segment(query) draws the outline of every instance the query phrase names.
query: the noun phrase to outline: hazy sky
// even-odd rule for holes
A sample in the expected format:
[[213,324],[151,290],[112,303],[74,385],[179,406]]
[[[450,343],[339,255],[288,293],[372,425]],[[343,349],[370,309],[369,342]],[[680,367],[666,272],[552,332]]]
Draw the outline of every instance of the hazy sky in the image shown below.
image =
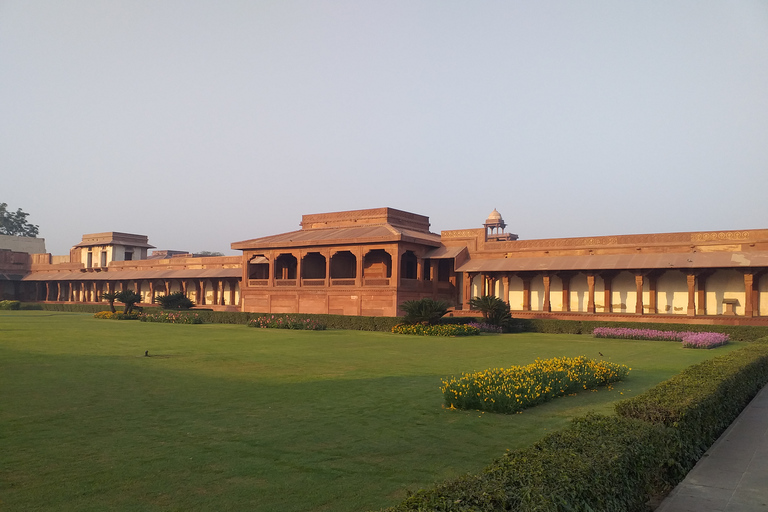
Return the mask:
[[230,251],[231,242],[298,229],[302,214],[388,206],[430,216],[433,231],[479,227],[494,207],[522,239],[678,231],[768,228],[768,1],[744,1],[381,1],[0,0],[0,201],[27,211],[53,254],[66,254],[85,232],[122,231],[144,234],[160,249]]

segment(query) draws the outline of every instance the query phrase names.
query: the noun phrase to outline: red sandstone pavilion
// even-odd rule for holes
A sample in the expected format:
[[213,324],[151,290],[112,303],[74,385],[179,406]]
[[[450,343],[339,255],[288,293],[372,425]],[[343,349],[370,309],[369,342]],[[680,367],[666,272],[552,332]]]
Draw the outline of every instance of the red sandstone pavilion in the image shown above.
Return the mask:
[[199,306],[219,310],[273,313],[322,313],[352,315],[395,316],[402,301],[427,297],[445,300],[454,307],[453,315],[473,315],[469,308],[470,297],[493,294],[509,302],[514,317],[588,318],[708,323],[768,324],[768,229],[525,240],[505,231],[507,225],[495,209],[480,228],[429,232],[429,217],[387,208],[330,213],[304,215],[298,231],[232,243],[232,248],[242,251],[242,256],[200,257],[175,251],[153,251],[145,236],[114,232],[85,235],[66,257],[0,250],[0,298],[56,302],[98,302],[103,292],[129,288],[139,292],[148,306],[158,294],[182,291]]

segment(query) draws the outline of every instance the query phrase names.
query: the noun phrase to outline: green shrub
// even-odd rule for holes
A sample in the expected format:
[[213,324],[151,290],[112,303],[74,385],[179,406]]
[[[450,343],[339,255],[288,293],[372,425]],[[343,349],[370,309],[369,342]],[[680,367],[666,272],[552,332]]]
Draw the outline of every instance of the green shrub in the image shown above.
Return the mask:
[[166,295],[160,295],[155,297],[155,302],[159,304],[164,309],[172,309],[176,310],[185,309],[189,309],[194,306],[194,302],[190,299],[182,292],[176,292]]
[[437,324],[440,320],[448,311],[448,303],[441,300],[435,300],[431,298],[422,298],[424,299],[405,301],[399,306],[406,314],[404,318],[404,322],[410,324],[416,324],[423,323],[431,325]]
[[201,324],[204,322],[197,313],[188,312],[162,311],[142,313],[138,316],[139,321],[145,322],[170,323],[181,324]]
[[0,310],[18,310],[22,307],[20,301],[12,300],[2,300],[4,301],[0,301]]
[[501,326],[508,326],[511,321],[511,316],[509,304],[496,296],[488,295],[470,299],[470,308],[481,311],[484,321],[492,325]]
[[455,325],[451,324],[439,325],[409,324],[399,324],[392,327],[391,332],[399,334],[426,336],[459,336],[480,335],[480,328],[467,325]]
[[522,511],[645,511],[648,498],[658,478],[660,468],[668,456],[665,428],[641,421],[618,417],[591,414],[586,417],[576,419],[565,429],[549,435],[531,447],[508,453],[491,464],[480,475],[468,475],[413,494],[400,504],[387,510],[391,512],[428,511],[459,512],[473,512],[507,510]]
[[263,328],[289,329],[294,330],[325,330],[326,326],[317,320],[310,318],[299,318],[293,315],[284,314],[282,315],[276,315],[263,315],[249,321],[247,325],[250,327]]
[[760,389],[768,383],[768,343],[762,340],[741,349],[690,367],[674,377],[635,397],[618,403],[615,408],[619,415],[639,419],[673,428],[674,435],[671,459],[672,463],[668,475],[668,484],[673,485],[683,478],[708,448],[733,421]]
[[134,312],[127,313],[121,312],[102,311],[94,314],[94,318],[102,319],[121,320],[139,320],[139,313],[134,311]]

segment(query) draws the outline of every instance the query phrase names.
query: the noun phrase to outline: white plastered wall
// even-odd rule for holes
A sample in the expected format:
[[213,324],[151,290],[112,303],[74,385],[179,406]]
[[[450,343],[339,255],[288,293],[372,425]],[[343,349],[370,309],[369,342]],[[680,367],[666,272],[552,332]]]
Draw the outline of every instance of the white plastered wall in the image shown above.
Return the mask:
[[734,308],[735,315],[744,315],[745,296],[744,287],[744,278],[742,273],[732,269],[724,270],[720,269],[707,278],[705,286],[706,294],[706,315],[722,315],[724,310],[723,299],[735,299],[739,302]]
[[637,295],[636,291],[635,276],[631,273],[627,271],[623,271],[614,277],[611,283],[611,294],[612,312],[617,313],[634,313]]
[[562,285],[562,279],[558,276],[550,276],[550,301],[551,311],[556,312],[562,311],[563,302],[562,297],[563,286]]
[[509,299],[510,309],[514,311],[523,311],[524,291],[524,285],[522,279],[516,275],[509,278]]
[[595,312],[598,313],[605,312],[604,298],[605,286],[604,279],[600,276],[595,276]]
[[761,276],[757,285],[758,294],[758,298],[759,316],[768,316],[768,275]]
[[576,312],[587,312],[588,308],[589,295],[588,291],[588,283],[586,274],[580,273],[571,278],[569,289],[570,310]]
[[686,274],[679,270],[668,270],[658,277],[657,282],[657,310],[659,314],[673,314],[686,315],[688,304],[688,287]]

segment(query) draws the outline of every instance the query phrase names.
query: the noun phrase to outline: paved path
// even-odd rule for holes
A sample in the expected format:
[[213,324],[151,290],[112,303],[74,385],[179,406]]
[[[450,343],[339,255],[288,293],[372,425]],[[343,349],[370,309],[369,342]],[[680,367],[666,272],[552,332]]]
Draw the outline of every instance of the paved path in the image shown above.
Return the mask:
[[768,512],[768,386],[765,386],[713,445],[685,478],[660,505],[655,512]]

